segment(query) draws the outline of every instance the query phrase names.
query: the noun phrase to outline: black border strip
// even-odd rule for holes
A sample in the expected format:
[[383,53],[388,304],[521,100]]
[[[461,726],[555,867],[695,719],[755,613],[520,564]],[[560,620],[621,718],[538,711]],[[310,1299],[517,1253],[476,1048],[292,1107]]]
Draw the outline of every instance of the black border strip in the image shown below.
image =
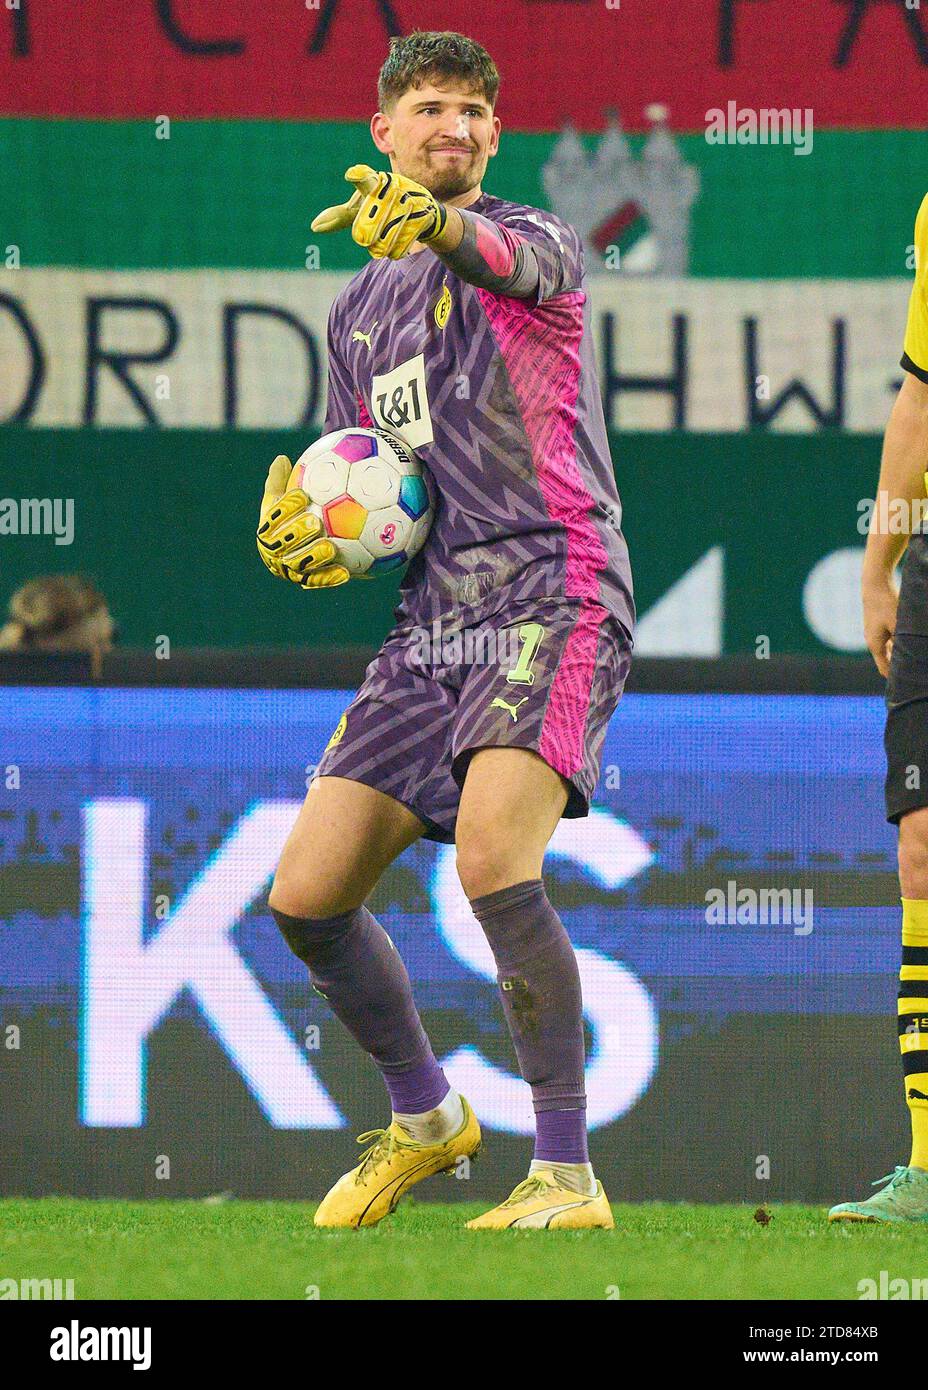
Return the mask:
[[[164,661],[145,651],[119,648],[105,658],[99,680],[93,677],[89,659],[79,655],[0,654],[0,685],[207,688],[318,688],[357,689],[376,650],[365,646],[327,649],[182,649]],[[763,693],[883,695],[885,685],[869,657],[841,657],[777,656],[763,661],[748,654],[709,659],[643,658],[634,659],[626,690],[635,693]]]

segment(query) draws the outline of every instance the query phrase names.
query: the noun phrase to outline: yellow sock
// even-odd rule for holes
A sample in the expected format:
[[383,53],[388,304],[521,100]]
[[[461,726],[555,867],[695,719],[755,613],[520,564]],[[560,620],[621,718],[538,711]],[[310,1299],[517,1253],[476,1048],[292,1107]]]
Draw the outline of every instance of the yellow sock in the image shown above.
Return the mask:
[[903,961],[901,970],[898,1006],[899,1037],[905,1076],[906,1098],[910,1113],[912,1129],[912,1154],[909,1165],[928,1171],[928,900],[903,899]]

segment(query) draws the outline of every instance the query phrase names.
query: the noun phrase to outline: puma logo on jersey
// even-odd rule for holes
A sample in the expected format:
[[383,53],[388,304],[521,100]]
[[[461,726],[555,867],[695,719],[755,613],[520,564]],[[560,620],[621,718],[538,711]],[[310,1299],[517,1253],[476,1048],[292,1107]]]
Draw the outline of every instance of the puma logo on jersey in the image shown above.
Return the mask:
[[371,342],[371,337],[379,322],[379,320],[373,323],[370,330],[365,333],[358,329],[355,329],[352,334],[352,343],[357,342],[363,342],[371,351],[372,347]]
[[498,707],[507,710],[515,723],[518,717],[517,711],[521,706],[530,697],[526,696],[514,704],[509,703],[501,697],[495,697],[492,702],[490,708]]

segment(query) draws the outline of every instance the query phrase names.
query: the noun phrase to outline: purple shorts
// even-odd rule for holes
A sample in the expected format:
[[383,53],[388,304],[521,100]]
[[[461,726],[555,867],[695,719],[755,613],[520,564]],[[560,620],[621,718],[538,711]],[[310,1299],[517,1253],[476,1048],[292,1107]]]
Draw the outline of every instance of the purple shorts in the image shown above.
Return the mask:
[[631,650],[627,635],[602,604],[584,600],[546,600],[500,613],[472,627],[397,628],[389,634],[327,746],[316,773],[361,781],[403,803],[426,824],[426,838],[453,843],[458,806],[469,758],[478,748],[493,746],[531,748],[570,783],[564,817],[586,816],[599,772],[599,759],[608,722],[619,701],[630,664]]

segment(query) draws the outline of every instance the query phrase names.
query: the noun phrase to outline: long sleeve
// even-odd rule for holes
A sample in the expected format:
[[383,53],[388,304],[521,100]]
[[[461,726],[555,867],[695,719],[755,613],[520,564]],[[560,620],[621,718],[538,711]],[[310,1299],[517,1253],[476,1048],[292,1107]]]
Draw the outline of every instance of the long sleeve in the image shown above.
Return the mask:
[[463,208],[460,213],[464,223],[464,237],[454,252],[440,254],[440,259],[460,278],[477,287],[502,295],[541,303],[562,293],[579,288],[583,274],[583,255],[580,240],[572,227],[542,213],[522,212],[508,214],[504,221],[497,222]]

